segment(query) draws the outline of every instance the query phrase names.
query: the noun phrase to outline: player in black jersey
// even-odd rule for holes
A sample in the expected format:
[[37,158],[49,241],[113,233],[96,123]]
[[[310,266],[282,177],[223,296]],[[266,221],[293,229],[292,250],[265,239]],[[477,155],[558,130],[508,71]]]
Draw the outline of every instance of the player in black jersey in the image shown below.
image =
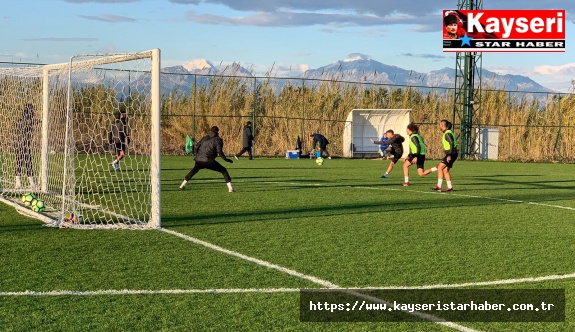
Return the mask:
[[381,177],[383,179],[387,178],[389,174],[393,169],[394,166],[403,155],[403,145],[402,145],[405,140],[405,138],[399,134],[395,134],[393,130],[387,130],[386,132],[388,139],[381,141],[375,141],[372,139],[370,139],[371,142],[378,145],[384,144],[388,144],[390,149],[390,153],[394,156],[393,157],[387,170]]

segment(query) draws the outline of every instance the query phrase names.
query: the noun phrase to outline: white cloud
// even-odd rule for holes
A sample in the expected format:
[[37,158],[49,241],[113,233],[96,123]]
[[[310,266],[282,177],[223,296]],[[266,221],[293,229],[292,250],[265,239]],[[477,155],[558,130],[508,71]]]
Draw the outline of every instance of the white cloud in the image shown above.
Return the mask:
[[521,75],[528,76],[532,74],[533,74],[533,70],[522,67],[514,66],[486,66],[485,69],[496,73],[500,75]]
[[310,69],[310,66],[306,64],[279,64],[275,63],[272,65],[252,65],[254,75],[259,76],[268,75],[271,77],[296,77],[301,75],[306,71]]
[[546,76],[564,76],[575,77],[575,63],[569,63],[557,66],[549,65],[536,66],[533,70],[534,73],[539,75]]
[[560,92],[571,93],[575,93],[575,63],[569,63],[555,66],[551,65],[544,65],[535,67],[532,72],[534,75],[538,75],[542,77],[542,84],[547,87]]
[[[294,14],[305,12],[310,13],[330,13],[336,15],[346,14],[359,17],[373,16],[382,19],[390,17],[403,21],[407,18],[419,18],[431,14],[436,14],[443,9],[456,9],[455,1],[450,4],[440,1],[419,1],[415,4],[409,1],[401,0],[372,1],[368,0],[267,0],[168,0],[174,3],[198,6],[205,4],[221,5],[240,12],[256,12],[275,13],[288,12]],[[542,5],[541,0],[523,0],[519,6],[516,0],[500,0],[489,4],[489,9],[541,9]],[[567,2],[563,0],[546,0],[544,8],[560,8],[569,11],[575,11],[575,2]]]

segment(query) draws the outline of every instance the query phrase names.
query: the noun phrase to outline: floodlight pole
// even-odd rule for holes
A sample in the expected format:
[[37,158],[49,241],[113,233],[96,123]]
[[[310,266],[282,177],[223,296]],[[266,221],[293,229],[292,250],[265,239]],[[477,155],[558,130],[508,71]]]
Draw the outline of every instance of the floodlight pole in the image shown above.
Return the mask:
[[[480,52],[456,52],[456,58],[453,123],[456,129],[459,129],[460,154],[463,159],[479,158],[479,149],[481,145],[480,138],[480,125],[476,115],[480,114],[481,106],[481,87],[482,55]],[[483,5],[483,0],[458,0],[458,10],[473,10],[482,9]]]

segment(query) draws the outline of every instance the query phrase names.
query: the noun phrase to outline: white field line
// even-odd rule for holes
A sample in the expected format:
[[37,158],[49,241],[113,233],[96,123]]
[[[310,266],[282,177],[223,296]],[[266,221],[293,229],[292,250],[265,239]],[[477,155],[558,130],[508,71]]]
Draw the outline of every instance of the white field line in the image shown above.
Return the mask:
[[[45,291],[0,292],[0,296],[87,296],[110,295],[154,294],[223,294],[246,293],[287,293],[298,292],[305,288],[228,288],[224,289],[179,289],[157,290],[110,290],[88,291],[77,291],[67,290]],[[561,275],[551,275],[539,277],[531,277],[478,282],[461,283],[453,284],[443,284],[412,286],[375,286],[353,287],[337,288],[343,290],[353,290],[357,291],[368,290],[395,290],[400,289],[413,290],[437,289],[470,287],[479,286],[491,286],[511,284],[539,282],[556,280],[575,279],[575,273]]]
[[393,188],[375,187],[353,186],[349,186],[350,188],[365,189],[375,190],[396,191],[406,191],[427,194],[442,194],[446,195],[455,196],[475,198],[479,198],[489,200],[503,201],[505,202],[526,204],[549,207],[568,210],[575,211],[575,208],[557,205],[542,203],[527,201],[499,198],[484,196],[464,194],[459,194],[455,192],[443,192],[425,191],[405,189]]
[[308,275],[274,264],[255,258],[230,250],[218,246],[181,233],[163,228],[158,230],[176,236],[188,241],[198,244],[216,251],[224,253],[268,268],[274,269],[292,276],[307,280],[327,288],[340,288],[340,287],[328,281],[324,280]]
[[250,288],[246,289],[180,289],[158,290],[131,290],[127,289],[123,290],[110,290],[88,291],[72,291],[68,290],[46,291],[45,292],[37,291],[9,292],[0,292],[0,296],[89,296],[112,295],[136,295],[143,294],[147,295],[164,294],[222,294],[245,293],[282,293],[299,292],[300,288],[265,288],[261,289],[255,288]]
[[[247,293],[296,293],[306,288],[213,288],[211,289],[160,289],[156,290],[138,289],[129,289],[117,290],[113,289],[94,291],[80,291],[64,290],[40,292],[36,291],[10,292],[0,292],[0,296],[60,296],[67,295],[82,296],[105,295],[121,295],[144,294],[224,294]],[[575,279],[575,273],[568,274],[548,275],[548,276],[498,280],[470,282],[455,284],[444,284],[413,286],[376,286],[350,287],[336,288],[339,290],[353,290],[357,291],[368,290],[386,290],[405,289],[409,290],[457,288],[483,286],[491,286],[515,284],[546,281],[570,279]]]
[[[505,202],[527,204],[555,208],[567,210],[575,211],[575,207],[569,207],[557,205],[519,200],[492,197],[475,195],[463,194],[459,194],[455,192],[448,192],[450,193],[443,192],[412,190],[404,188],[373,187],[359,186],[348,186],[349,188],[353,188],[367,190],[401,191],[406,191],[427,194],[443,194],[453,196],[467,197],[474,198],[479,198],[489,200],[503,201]],[[330,186],[318,183],[302,183],[292,182],[270,181],[261,182],[261,183],[268,184],[282,184],[306,187],[307,186],[323,186],[328,187]]]
[[[387,301],[356,292],[362,289],[370,290],[399,289],[431,289],[510,284],[575,278],[575,273],[563,275],[551,275],[547,276],[490,281],[453,284],[445,284],[414,286],[401,286],[350,288],[344,288],[327,281],[274,264],[236,252],[218,246],[177,232],[165,229],[159,230],[179,237],[189,241],[238,258],[300,278],[310,281],[326,288],[344,290],[350,294],[379,303],[390,305]],[[300,292],[300,288],[278,288],[256,289],[201,289],[179,290],[112,290],[90,291],[59,291],[37,292],[32,291],[16,292],[0,292],[0,296],[51,296],[74,295],[82,296],[99,295],[159,294],[235,293],[275,293]],[[445,321],[435,316],[417,312],[406,311],[406,313],[461,331],[470,332],[475,332],[476,330],[457,324]],[[497,200],[518,203],[523,203],[571,210],[575,210],[575,208],[532,202],[480,196],[450,193],[450,195]],[[352,188],[375,190],[388,190],[392,191],[399,190],[416,192],[428,194],[440,194],[438,193],[413,190],[386,188],[380,188],[356,186],[348,186]],[[273,181],[261,182],[261,183],[294,185],[299,186],[324,186],[323,184]]]
[[489,281],[449,284],[422,285],[420,286],[393,286],[377,287],[379,286],[371,287],[361,287],[360,289],[386,290],[401,289],[416,290],[435,289],[454,288],[458,288],[480,286],[488,286],[512,284],[537,282],[546,281],[567,279],[571,279],[575,278],[575,273],[569,273],[571,274],[555,275],[550,275],[538,277],[530,277],[511,279],[506,279]]
[[[176,236],[193,243],[201,245],[216,251],[220,252],[269,268],[309,281],[329,289],[344,289],[344,288],[325,280],[320,279],[314,276],[308,275],[274,264],[227,249],[221,247],[178,232],[162,228],[159,230],[175,236]],[[431,315],[415,311],[401,310],[404,312],[411,315],[439,324],[464,332],[476,332],[476,330],[451,322],[445,321],[444,319]],[[391,307],[392,304],[383,300],[364,294],[360,293],[353,289],[345,289],[343,291],[351,295],[386,305]]]

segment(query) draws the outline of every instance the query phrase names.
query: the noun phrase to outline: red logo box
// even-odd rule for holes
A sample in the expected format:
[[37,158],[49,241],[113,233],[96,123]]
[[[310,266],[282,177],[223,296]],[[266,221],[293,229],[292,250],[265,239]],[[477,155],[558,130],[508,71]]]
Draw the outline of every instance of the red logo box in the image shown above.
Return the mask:
[[565,10],[444,10],[442,19],[443,47],[443,52],[565,52],[565,23],[566,19]]

